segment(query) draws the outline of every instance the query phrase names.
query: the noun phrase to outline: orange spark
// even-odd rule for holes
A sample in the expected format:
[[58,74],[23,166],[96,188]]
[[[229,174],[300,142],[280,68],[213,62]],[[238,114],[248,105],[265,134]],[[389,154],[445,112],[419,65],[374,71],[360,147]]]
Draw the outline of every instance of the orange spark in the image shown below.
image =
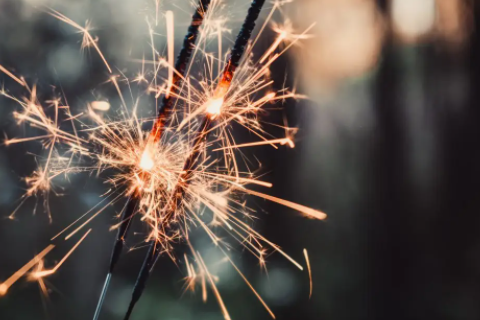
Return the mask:
[[29,270],[40,261],[42,260],[44,256],[48,254],[55,246],[56,245],[51,244],[48,246],[31,260],[16,272],[0,285],[0,296],[5,295],[11,285],[12,285],[20,278]]
[[91,231],[93,229],[89,229],[82,237],[72,248],[60,261],[53,269],[49,269],[45,270],[37,271],[31,274],[31,278],[33,279],[37,279],[42,278],[46,276],[48,276],[56,272],[61,266],[75,250],[83,241],[88,235]]
[[304,248],[303,252],[304,254],[307,266],[307,268],[309,276],[310,289],[309,294],[309,298],[313,297],[312,296],[313,290],[313,285],[312,274],[311,269],[310,262],[308,254],[307,249]]
[[82,43],[82,47],[93,46],[101,58],[110,73],[113,73],[106,59],[100,49],[97,43],[97,39],[94,39],[91,35],[88,29],[88,25],[85,27],[80,26],[80,25],[69,18],[63,14],[51,8],[49,14],[58,19],[70,25],[76,29],[83,34],[84,38]]
[[[167,11],[166,14],[167,37],[168,45],[168,62],[169,66],[174,66],[174,16],[172,11]],[[166,96],[168,98],[173,85],[173,76],[174,72],[172,67],[168,67],[168,84]]]
[[220,114],[221,113],[221,109],[224,102],[224,98],[222,97],[218,98],[212,99],[211,100],[207,102],[206,109],[207,113],[213,118]]
[[243,190],[248,193],[277,203],[293,209],[297,211],[301,212],[305,214],[309,217],[315,218],[321,220],[325,219],[327,216],[326,214],[318,210],[313,209],[293,202],[283,199],[272,196],[262,193],[247,189]]
[[144,170],[148,171],[152,170],[155,165],[154,156],[154,143],[150,138],[148,143],[142,155],[139,165],[139,167],[143,169]]
[[293,141],[289,138],[282,138],[280,139],[275,139],[257,142],[254,142],[236,145],[231,145],[231,146],[214,149],[213,151],[217,151],[229,149],[236,149],[246,147],[258,146],[263,145],[271,145],[276,144],[287,145],[291,147],[293,149],[294,145]]
[[7,75],[18,83],[23,86],[25,86],[25,84],[24,80],[20,79],[17,77],[12,73],[4,67],[1,64],[0,66],[0,71],[4,72]]

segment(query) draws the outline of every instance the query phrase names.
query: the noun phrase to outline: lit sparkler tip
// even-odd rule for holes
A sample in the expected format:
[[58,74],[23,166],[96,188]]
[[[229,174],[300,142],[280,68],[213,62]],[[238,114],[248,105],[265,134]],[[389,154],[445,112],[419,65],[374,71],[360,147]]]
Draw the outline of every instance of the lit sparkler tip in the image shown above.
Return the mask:
[[213,118],[221,114],[222,106],[224,102],[224,98],[222,97],[219,98],[216,98],[212,99],[207,102],[207,106],[206,110],[209,115]]
[[144,151],[141,158],[139,165],[140,168],[146,171],[149,171],[153,169],[155,165],[154,158],[153,160],[152,148],[147,146]]

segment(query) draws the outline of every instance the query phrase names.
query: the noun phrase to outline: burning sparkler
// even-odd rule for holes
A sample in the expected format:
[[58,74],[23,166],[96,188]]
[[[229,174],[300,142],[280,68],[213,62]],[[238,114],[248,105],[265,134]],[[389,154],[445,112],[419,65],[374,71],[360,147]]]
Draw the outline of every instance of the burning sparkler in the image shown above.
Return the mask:
[[[184,173],[180,176],[179,181],[172,195],[172,205],[168,204],[164,215],[166,220],[164,223],[170,224],[169,219],[174,218],[176,210],[180,206],[188,185],[192,171],[197,165],[201,150],[201,146],[207,138],[208,134],[211,130],[214,119],[221,114],[226,95],[231,85],[235,70],[239,65],[249,39],[255,26],[255,24],[265,0],[253,0],[244,23],[236,40],[233,48],[213,97],[207,101],[205,109],[206,113],[194,139],[193,149],[186,161],[183,169]],[[125,320],[129,319],[135,305],[140,298],[146,285],[150,273],[153,269],[156,262],[160,254],[164,248],[156,243],[156,241],[151,241],[145,260],[136,282],[125,318]],[[220,305],[224,305],[219,295],[216,295]],[[226,319],[230,318],[226,310],[224,313]]]
[[[27,181],[29,188],[23,200],[33,195],[48,193],[52,189],[54,177],[84,172],[101,173],[108,170],[107,182],[112,186],[102,201],[54,237],[51,241],[57,241],[66,233],[65,240],[70,239],[114,203],[127,199],[119,218],[120,222],[111,228],[118,229],[104,286],[93,319],[98,319],[113,272],[122,252],[134,216],[139,215],[150,231],[146,239],[149,247],[133,291],[126,317],[128,319],[146,284],[151,271],[160,255],[164,253],[174,259],[174,243],[185,242],[191,253],[190,261],[185,254],[188,288],[195,291],[195,282],[200,281],[202,285],[202,298],[206,300],[208,283],[211,287],[226,319],[230,317],[212,275],[200,253],[196,250],[189,236],[192,228],[201,228],[244,280],[270,314],[274,314],[228,255],[228,245],[211,226],[218,226],[255,256],[264,267],[267,247],[283,255],[300,269],[304,268],[279,247],[254,230],[248,223],[254,212],[244,200],[248,194],[286,206],[313,218],[323,219],[327,216],[320,211],[251,189],[249,185],[271,187],[270,183],[258,179],[250,169],[243,169],[235,154],[242,148],[263,145],[287,145],[294,148],[292,128],[281,126],[287,133],[284,138],[273,138],[263,127],[259,113],[270,104],[289,98],[304,98],[293,90],[284,88],[275,93],[266,91],[274,83],[269,78],[269,68],[281,55],[299,40],[306,37],[307,30],[299,35],[292,36],[291,32],[276,25],[277,38],[263,55],[254,62],[252,49],[273,15],[283,3],[275,2],[256,39],[249,41],[265,0],[253,0],[241,30],[226,61],[219,50],[217,58],[205,51],[206,42],[211,34],[221,35],[222,25],[211,17],[217,15],[219,0],[199,0],[177,61],[173,66],[173,13],[166,13],[168,48],[167,60],[154,51],[152,55],[153,73],[151,79],[143,70],[146,60],[142,58],[142,72],[134,81],[148,83],[148,92],[154,92],[156,99],[163,95],[156,117],[152,119],[143,119],[128,110],[116,76],[109,78],[120,96],[124,112],[121,119],[110,119],[97,113],[110,109],[110,104],[97,102],[90,104],[86,112],[74,115],[62,98],[48,102],[54,111],[52,115],[46,112],[37,96],[35,86],[30,87],[23,78],[17,76],[1,65],[0,70],[27,90],[29,98],[19,99],[2,89],[1,95],[18,103],[22,110],[13,114],[19,123],[27,123],[44,131],[41,136],[7,139],[6,145],[34,140],[41,141],[48,151],[48,157]],[[42,279],[56,271],[87,235],[89,230],[53,269],[43,269],[43,258],[54,247],[49,246],[0,286],[0,294],[5,294],[8,288],[29,270],[37,266],[31,277],[44,286]],[[75,28],[83,34],[82,47],[92,46],[97,52],[110,73],[111,68],[87,27],[82,27],[57,11],[52,10],[50,14]],[[260,140],[236,144],[231,129],[233,122],[250,132]],[[204,77],[199,79],[190,73],[197,54],[203,63]],[[70,123],[70,130],[60,129],[62,116]],[[145,132],[142,128],[146,123],[152,123],[151,132]],[[167,68],[167,75],[163,80],[159,74],[162,68]],[[309,276],[311,280],[310,264],[305,250]],[[285,46],[280,52],[275,53],[284,42]],[[214,69],[224,70],[216,75]]]
[[[211,0],[200,0],[187,33],[184,39],[183,47],[178,57],[174,73],[172,68],[169,68],[169,82],[167,92],[164,96],[155,123],[144,150],[139,164],[140,168],[146,171],[151,171],[155,164],[153,160],[155,144],[160,140],[166,116],[172,110],[173,104],[172,96],[179,91],[182,79],[184,77],[187,65],[194,49],[195,43],[197,39],[199,29],[207,12]],[[93,319],[97,320],[99,316],[113,272],[122,252],[132,218],[137,209],[142,196],[138,189],[129,199],[121,217],[121,222],[115,242],[108,273],[98,303]],[[171,14],[168,14],[167,27],[172,28],[173,18]],[[173,43],[169,44],[169,55],[173,55]],[[173,40],[170,33],[170,39]]]

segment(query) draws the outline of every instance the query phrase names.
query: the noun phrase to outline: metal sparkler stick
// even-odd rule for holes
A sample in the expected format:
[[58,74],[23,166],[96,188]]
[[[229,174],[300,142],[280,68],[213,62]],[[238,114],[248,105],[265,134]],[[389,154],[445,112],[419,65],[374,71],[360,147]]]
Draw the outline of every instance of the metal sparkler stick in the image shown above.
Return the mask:
[[[192,170],[196,165],[200,155],[203,143],[206,139],[207,132],[212,121],[210,116],[206,116],[197,133],[192,152],[185,162],[183,170],[184,173],[180,177],[175,189],[172,194],[172,197],[169,209],[165,216],[167,221],[170,216],[174,215],[176,208],[180,205],[185,192],[185,184],[188,184],[189,177],[192,175]],[[161,246],[156,244],[156,240],[152,240],[147,253],[143,264],[136,281],[125,319],[128,320],[136,303],[137,303],[141,296],[145,287],[150,274],[161,252]]]
[[162,103],[158,110],[157,118],[152,129],[151,136],[153,136],[155,143],[159,141],[162,135],[165,124],[165,120],[168,118],[168,114],[173,110],[175,99],[171,98],[179,92],[182,80],[195,47],[196,39],[197,41],[199,28],[201,26],[210,4],[211,0],[200,0],[197,9],[192,17],[192,21],[184,38],[182,48],[176,60],[175,67],[176,72],[173,75],[172,86],[163,98]]
[[[160,140],[165,120],[167,114],[172,108],[173,104],[172,95],[178,92],[180,85],[193,52],[198,35],[200,26],[201,26],[211,1],[209,0],[199,0],[196,10],[192,17],[192,20],[184,39],[182,48],[177,58],[175,66],[176,71],[173,77],[172,86],[169,93],[163,97],[162,103],[158,111],[157,119],[152,130],[151,135],[156,143]],[[121,216],[121,224],[119,228],[112,253],[109,269],[96,309],[93,320],[98,320],[100,313],[113,272],[122,252],[131,222],[131,220],[137,211],[141,197],[141,193],[137,190],[127,201]]]
[[[237,37],[235,43],[223,72],[222,78],[218,86],[214,98],[216,100],[209,103],[217,103],[220,98],[221,103],[231,84],[236,68],[238,67],[254,28],[256,22],[265,0],[253,0],[249,9],[247,16]],[[211,128],[212,121],[216,114],[206,114],[196,135],[192,152],[185,162],[184,169],[184,174],[181,176],[172,196],[172,202],[173,206],[169,208],[166,217],[173,216],[177,207],[179,206],[185,193],[185,189],[188,185],[188,179],[197,163],[201,152],[201,147],[207,138]],[[132,297],[127,311],[124,320],[129,320],[134,307],[140,298],[146,286],[150,274],[161,252],[161,246],[157,245],[155,240],[152,240],[132,293]]]

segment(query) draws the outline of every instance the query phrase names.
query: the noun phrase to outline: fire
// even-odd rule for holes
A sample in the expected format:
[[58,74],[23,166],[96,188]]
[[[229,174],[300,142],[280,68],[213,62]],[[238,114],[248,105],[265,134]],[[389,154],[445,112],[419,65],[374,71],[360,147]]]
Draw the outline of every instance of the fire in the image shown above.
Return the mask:
[[139,167],[144,170],[146,171],[150,171],[154,168],[155,164],[154,157],[154,149],[153,142],[152,144],[150,140],[144,151],[140,160]]
[[[108,211],[114,203],[126,201],[125,207],[113,229],[119,230],[115,246],[120,256],[131,220],[138,216],[149,227],[145,237],[156,256],[166,254],[175,260],[175,246],[182,241],[190,250],[190,261],[185,260],[189,278],[189,288],[193,290],[195,281],[201,282],[203,299],[207,301],[207,285],[211,287],[226,319],[230,317],[216,286],[217,276],[209,271],[210,262],[204,260],[190,239],[191,229],[201,229],[254,293],[273,318],[274,314],[229,257],[230,245],[237,243],[258,259],[261,266],[265,267],[265,257],[275,252],[282,255],[302,271],[302,266],[278,246],[261,235],[250,223],[258,210],[249,206],[249,195],[273,202],[312,218],[321,220],[326,218],[326,213],[258,191],[251,190],[249,185],[255,185],[255,189],[272,187],[272,183],[260,180],[251,162],[242,155],[242,148],[268,145],[275,149],[284,146],[294,147],[292,129],[286,124],[271,124],[260,116],[270,109],[279,109],[272,105],[287,99],[300,99],[305,97],[296,93],[296,88],[273,89],[274,80],[270,79],[270,70],[274,62],[305,33],[293,37],[290,31],[281,31],[268,50],[258,58],[250,52],[280,4],[275,4],[252,46],[246,46],[252,30],[244,27],[240,43],[226,61],[221,53],[221,24],[211,20],[220,9],[219,0],[212,0],[208,14],[205,6],[196,11],[189,33],[205,18],[198,41],[190,43],[191,52],[178,56],[192,58],[192,62],[203,64],[203,74],[192,76],[188,59],[179,64],[187,69],[174,67],[173,36],[173,14],[167,13],[168,60],[160,56],[153,40],[154,26],[149,24],[152,52],[151,61],[142,59],[142,72],[132,81],[127,74],[114,75],[89,30],[81,26],[57,11],[50,11],[53,16],[72,26],[82,33],[86,42],[98,52],[110,74],[107,82],[113,86],[119,97],[119,112],[103,112],[115,107],[104,101],[95,101],[89,104],[87,110],[74,115],[66,104],[67,98],[56,99],[50,107],[43,106],[34,87],[30,88],[24,80],[0,66],[0,70],[27,90],[27,97],[18,98],[1,89],[0,95],[17,103],[19,108],[14,117],[21,122],[42,131],[42,135],[6,140],[9,145],[29,141],[39,141],[46,150],[47,159],[40,158],[39,167],[26,181],[29,188],[23,198],[22,204],[29,196],[44,195],[48,200],[48,191],[55,193],[54,180],[58,176],[81,173],[105,174],[110,189],[102,195],[102,200],[50,240],[61,241],[58,237],[68,231],[64,240],[68,240],[98,216]],[[151,124],[152,118],[137,117],[137,103],[130,108],[122,93],[125,86],[130,88],[131,82],[149,83],[146,95],[155,92],[155,98],[164,97],[158,104],[157,113],[151,133],[145,131],[146,124]],[[0,285],[0,296],[5,294],[11,285],[37,265],[29,277],[41,283],[42,279],[56,272],[90,232],[89,230],[53,268],[44,269],[43,258],[56,245],[52,244]],[[212,34],[219,35],[219,54],[217,60],[202,50]],[[230,124],[235,122],[240,130],[245,130],[255,139],[244,143],[236,143]],[[98,317],[114,267],[109,270],[94,318]],[[285,129],[285,137],[276,138],[266,129],[272,125]],[[251,6],[260,10],[264,1],[254,1]],[[159,72],[168,65],[168,77]],[[144,70],[149,61],[153,70]],[[253,30],[252,19],[248,18],[247,22]],[[234,58],[242,57],[245,50],[244,60]]]
[[216,98],[212,99],[207,102],[207,112],[211,117],[215,117],[221,113],[223,102],[224,104],[224,98],[222,97],[218,98]]

